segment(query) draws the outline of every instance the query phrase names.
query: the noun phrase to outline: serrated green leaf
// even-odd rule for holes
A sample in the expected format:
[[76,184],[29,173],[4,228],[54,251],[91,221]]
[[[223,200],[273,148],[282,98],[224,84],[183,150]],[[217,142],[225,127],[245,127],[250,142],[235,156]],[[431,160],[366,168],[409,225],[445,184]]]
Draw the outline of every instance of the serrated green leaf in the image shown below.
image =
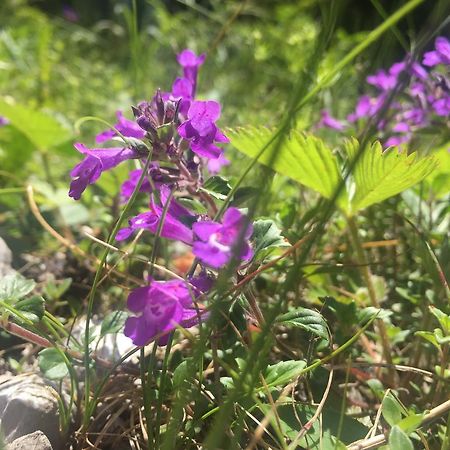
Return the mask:
[[212,176],[205,182],[201,190],[207,193],[213,197],[220,200],[225,200],[228,194],[231,191],[231,187],[228,181],[223,178],[219,176]]
[[389,446],[390,450],[413,450],[414,448],[412,442],[405,432],[398,426],[394,426],[391,430],[389,436]]
[[385,396],[382,402],[382,413],[383,417],[390,426],[393,426],[400,422],[402,418],[402,409],[399,403],[391,393]]
[[281,231],[272,219],[262,219],[254,222],[253,225],[253,233],[251,239],[254,244],[254,254],[256,259],[262,256],[265,256],[268,252],[264,252],[264,255],[261,255],[262,252],[268,249],[283,247],[289,247],[290,245],[281,234]]
[[36,111],[20,105],[8,103],[0,98],[0,115],[7,117],[11,124],[19,130],[39,149],[44,151],[68,141],[72,138],[72,133],[64,127],[53,117],[40,111]]
[[292,326],[300,328],[314,335],[327,340],[329,339],[326,322],[321,314],[313,310],[299,307],[289,312],[279,316],[276,320],[276,323],[282,324],[288,326]]
[[299,361],[283,361],[276,364],[268,366],[263,375],[266,383],[269,387],[273,387],[286,384],[299,375],[300,375],[301,371],[305,368],[307,364],[303,359]]
[[[408,154],[404,152],[399,152],[397,148],[389,148],[384,151],[380,143],[376,142],[364,149],[351,173],[354,181],[354,194],[350,200],[350,204],[347,209],[347,214],[352,214],[373,204],[378,203],[403,191],[418,183],[430,174],[436,166],[436,160],[432,157],[418,158],[416,153]],[[350,160],[356,157],[359,150],[359,143],[353,139],[346,142],[345,149]]]
[[[260,163],[270,167],[274,170],[318,192],[326,198],[331,198],[342,178],[339,171],[336,158],[323,141],[313,136],[307,136],[292,130],[290,137],[284,141],[277,154],[273,156],[273,144],[270,145],[258,159]],[[235,149],[254,159],[270,139],[272,135],[272,131],[264,127],[247,127],[230,130],[226,133]]]
[[113,311],[108,313],[101,324],[100,337],[101,338],[108,334],[116,333],[122,329],[128,316],[127,312],[121,311]]
[[18,300],[24,297],[28,294],[33,290],[35,286],[35,282],[33,280],[29,280],[18,274],[11,274],[3,277],[0,281],[0,300],[5,301],[13,301]]
[[66,364],[63,357],[60,352],[60,351],[54,348],[46,348],[39,353],[38,360],[40,369],[43,373],[46,378],[54,380],[62,379],[67,376],[69,372]]

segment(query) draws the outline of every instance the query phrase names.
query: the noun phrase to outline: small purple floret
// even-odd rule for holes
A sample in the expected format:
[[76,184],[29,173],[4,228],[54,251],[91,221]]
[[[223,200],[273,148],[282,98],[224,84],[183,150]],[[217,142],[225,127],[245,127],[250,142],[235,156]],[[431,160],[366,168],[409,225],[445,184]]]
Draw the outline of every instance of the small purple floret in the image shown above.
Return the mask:
[[[117,115],[118,122],[114,126],[124,137],[142,139],[145,137],[145,131],[135,122],[124,117],[122,111],[117,111],[116,115]],[[101,143],[110,140],[118,134],[112,129],[104,131],[96,136],[96,142]]]
[[[211,221],[202,221],[198,222],[193,225],[193,231],[197,238],[193,245],[193,254],[204,264],[212,268],[217,269],[225,266],[231,259],[234,255],[242,261],[248,261],[254,255],[248,241],[252,233],[253,228],[251,224],[247,224],[247,227],[242,237],[244,242],[237,242],[242,232],[242,228],[246,223],[246,217],[236,208],[229,208],[224,215],[222,223]],[[235,247],[239,244],[239,248]]]

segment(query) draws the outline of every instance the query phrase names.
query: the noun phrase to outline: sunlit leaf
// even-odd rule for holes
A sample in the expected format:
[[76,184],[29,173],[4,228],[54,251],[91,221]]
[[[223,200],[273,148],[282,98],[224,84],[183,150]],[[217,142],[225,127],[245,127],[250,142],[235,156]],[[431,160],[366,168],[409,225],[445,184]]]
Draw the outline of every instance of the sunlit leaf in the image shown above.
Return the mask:
[[68,369],[65,361],[60,351],[55,348],[46,348],[39,353],[38,361],[40,370],[42,371],[45,377],[49,379],[56,380],[65,378],[68,374]]
[[322,315],[319,313],[311,309],[303,308],[299,307],[277,317],[276,322],[277,323],[289,326],[300,328],[318,337],[328,340],[328,336],[327,325]]

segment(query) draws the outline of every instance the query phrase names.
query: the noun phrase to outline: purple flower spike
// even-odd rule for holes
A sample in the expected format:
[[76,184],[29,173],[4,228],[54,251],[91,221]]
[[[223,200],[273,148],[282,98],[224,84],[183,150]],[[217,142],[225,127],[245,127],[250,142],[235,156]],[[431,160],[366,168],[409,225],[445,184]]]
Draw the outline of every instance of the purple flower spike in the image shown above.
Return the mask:
[[[116,116],[117,114],[118,122],[114,126],[123,136],[131,138],[143,139],[145,136],[145,131],[135,122],[124,117],[122,111],[117,111]],[[117,136],[116,132],[112,129],[104,131],[96,136],[96,142],[101,143],[109,140],[116,136]]]
[[206,56],[204,53],[198,56],[191,50],[185,48],[177,57],[177,61],[183,68],[184,77],[189,80],[192,84],[192,97],[196,96],[195,95],[198,70],[199,66],[201,66],[205,60]]
[[[192,244],[193,238],[192,230],[182,221],[192,222],[196,219],[191,212],[182,206],[173,199],[171,200],[165,216],[161,231],[161,236],[168,239],[179,240],[188,244]],[[139,214],[129,220],[129,226],[120,230],[115,239],[119,241],[126,239],[137,229],[146,229],[154,234],[158,231],[159,224],[163,214],[164,206],[167,202],[170,189],[166,186],[161,186],[161,200],[162,206],[158,205],[153,195],[149,211],[144,213]]]
[[450,43],[448,39],[444,37],[437,37],[435,41],[435,51],[431,51],[424,54],[423,64],[426,66],[433,67],[440,64],[450,65]]
[[[249,260],[254,255],[248,241],[252,233],[253,227],[249,224],[244,234],[242,243],[237,242],[246,219],[237,208],[229,208],[224,215],[222,223],[218,223],[213,221],[204,221],[198,222],[193,225],[193,230],[198,240],[194,242],[193,249],[194,255],[203,263],[207,266],[218,269],[226,265],[235,254],[240,260],[245,261]],[[238,250],[234,247],[240,243],[240,247]]]
[[189,285],[185,282],[180,280],[162,281],[151,281],[149,286],[138,288],[131,292],[127,300],[128,309],[139,316],[128,318],[125,325],[124,334],[132,339],[133,343],[138,346],[143,346],[149,343],[156,335],[173,330],[178,325],[185,327],[190,327],[196,325],[199,321],[199,315],[193,303],[193,298],[197,298],[202,292],[195,283],[195,278],[191,282],[195,287]]
[[81,143],[77,143],[73,145],[82,154],[86,155],[84,159],[71,170],[70,174],[73,179],[70,185],[69,196],[78,201],[82,194],[89,184],[93,184],[100,176],[103,171],[108,170],[116,166],[122,162],[129,159],[135,159],[139,157],[138,153],[134,149],[122,148],[111,148],[89,149]]
[[229,139],[219,130],[215,123],[220,116],[220,104],[214,101],[193,101],[190,106],[187,116],[188,120],[181,124],[178,128],[179,134],[185,139],[190,140],[190,147],[193,152],[202,157],[216,159],[220,157],[223,151],[213,143],[228,143]]

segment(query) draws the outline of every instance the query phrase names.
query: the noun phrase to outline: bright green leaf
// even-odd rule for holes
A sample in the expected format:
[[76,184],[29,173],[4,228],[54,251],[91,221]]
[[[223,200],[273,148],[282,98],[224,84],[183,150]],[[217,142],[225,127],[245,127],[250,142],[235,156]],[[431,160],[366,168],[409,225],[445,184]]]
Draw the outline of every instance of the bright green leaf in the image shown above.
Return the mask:
[[[306,136],[294,130],[288,139],[283,142],[276,155],[272,155],[274,147],[270,145],[258,159],[260,163],[270,167],[274,170],[318,192],[326,198],[332,197],[341,179],[336,159],[331,150],[325,145],[323,141],[313,136]],[[227,131],[227,135],[230,139],[233,146],[238,150],[251,158],[255,158],[270,139],[272,135],[272,131],[264,127],[247,127]]]
[[21,300],[15,303],[14,307],[24,315],[27,318],[33,322],[39,322],[42,318],[44,316],[45,308],[44,309],[45,302],[42,296],[35,295],[35,296]]
[[60,351],[55,348],[46,348],[39,353],[38,361],[40,369],[43,373],[46,378],[54,380],[62,379],[68,375],[68,369],[65,361]]
[[[352,214],[373,204],[378,203],[403,191],[418,183],[430,174],[436,166],[436,160],[432,157],[418,158],[416,153],[408,154],[404,152],[399,152],[397,148],[390,148],[384,151],[378,141],[365,148],[352,171],[352,178],[354,182],[354,190],[347,213]],[[355,158],[359,150],[359,143],[354,139],[347,142],[345,146],[349,160]]]
[[326,322],[321,314],[311,309],[299,307],[282,315],[277,317],[276,323],[300,328],[321,338],[328,340],[328,331]]
[[396,425],[402,418],[402,409],[399,403],[392,394],[388,393],[384,398],[382,402],[382,414],[387,423],[391,426]]
[[[253,227],[253,233],[251,239],[254,244],[254,253],[256,259],[266,256],[268,254],[264,250],[282,247],[289,247],[290,245],[281,234],[281,231],[272,219],[262,219],[254,222]],[[262,256],[260,252],[264,252]]]
[[433,344],[435,347],[439,349],[440,347],[439,343],[437,341],[435,334],[431,332],[425,331],[418,331],[414,333],[416,334],[415,335],[419,336]]
[[421,424],[423,420],[423,418],[425,414],[423,413],[421,414],[411,414],[404,418],[396,424],[399,427],[407,434],[409,434],[413,432],[420,427]]
[[207,193],[213,197],[220,200],[226,200],[227,194],[231,191],[231,187],[227,180],[219,176],[212,176],[205,182],[201,190]]
[[0,115],[7,117],[11,124],[19,130],[39,149],[44,151],[70,140],[72,136],[71,132],[65,128],[53,117],[40,111],[36,111],[20,105],[7,103],[6,101],[0,99]]
[[29,280],[20,275],[16,273],[16,274],[7,275],[3,277],[0,281],[0,300],[5,301],[11,301],[18,300],[22,298],[28,294],[33,290],[35,286],[35,282],[33,280]]
[[284,385],[288,383],[301,374],[301,372],[307,365],[306,361],[301,360],[299,361],[283,361],[273,365],[268,366],[263,375],[267,385],[271,387],[282,385]]
[[440,326],[441,324],[442,329],[446,334],[450,334],[450,316],[446,314],[442,311],[434,306],[430,306],[430,312],[438,319]]
[[413,450],[414,448],[412,442],[404,431],[398,426],[394,426],[391,430],[389,436],[389,441],[388,439],[390,450]]

